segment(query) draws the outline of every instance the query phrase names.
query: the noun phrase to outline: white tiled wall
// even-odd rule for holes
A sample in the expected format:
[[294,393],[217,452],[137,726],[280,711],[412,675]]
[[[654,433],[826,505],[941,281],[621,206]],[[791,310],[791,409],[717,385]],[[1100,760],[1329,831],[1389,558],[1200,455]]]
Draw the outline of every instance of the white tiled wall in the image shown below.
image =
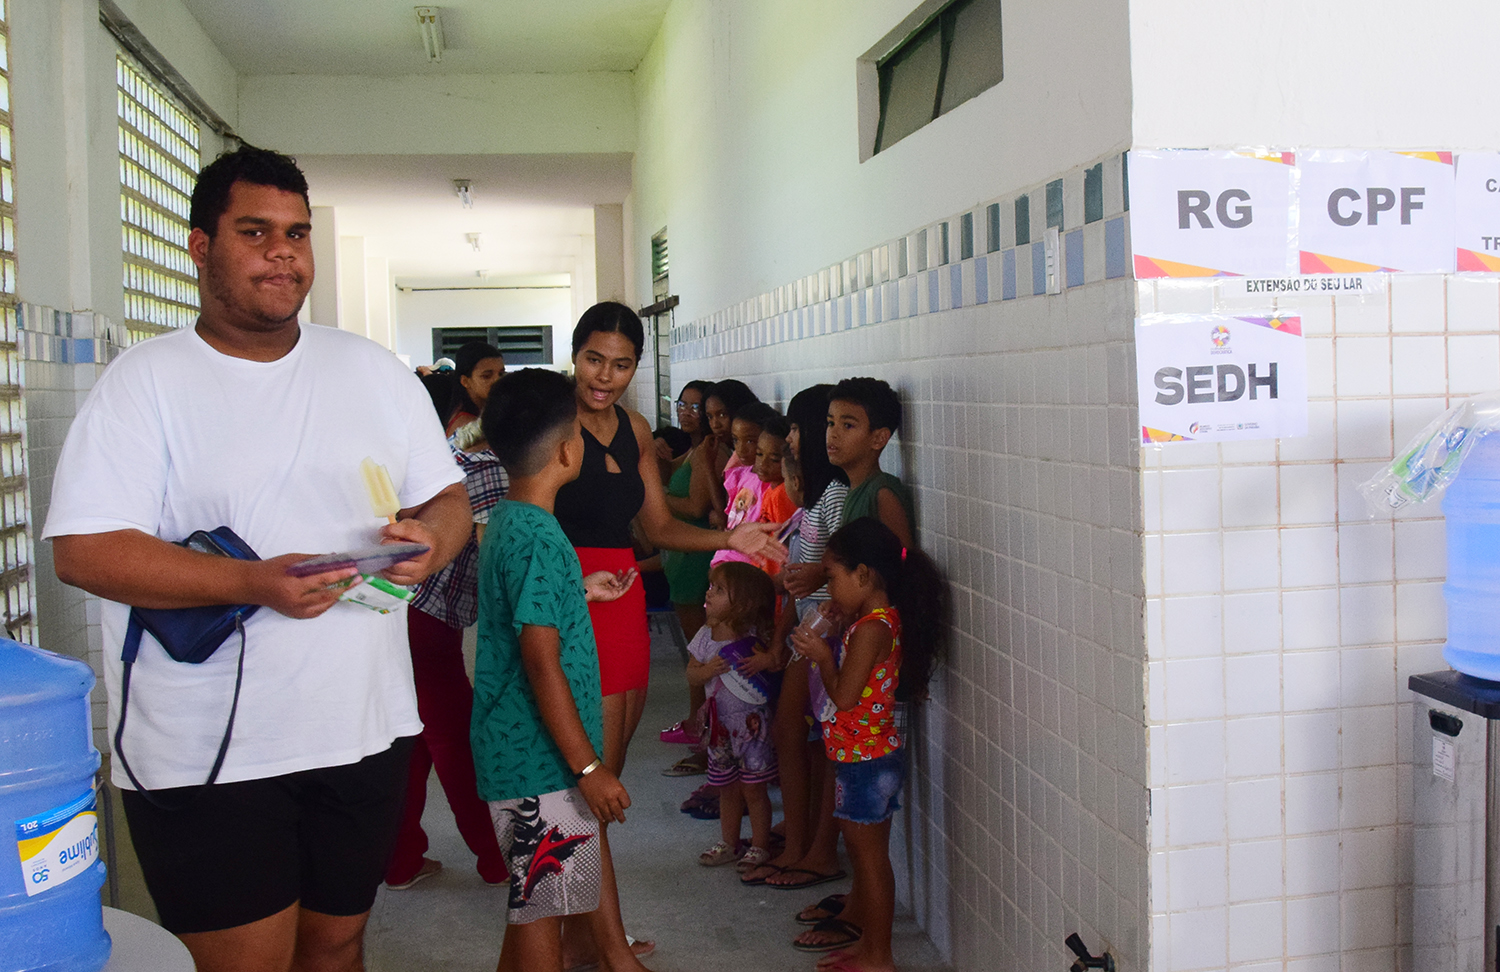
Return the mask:
[[93,314],[59,314],[47,308],[25,305],[22,320],[22,382],[27,421],[27,474],[35,556],[33,581],[37,602],[37,646],[88,661],[99,679],[91,699],[95,747],[108,758],[106,698],[103,683],[103,644],[99,599],[59,581],[54,571],[51,544],[40,539],[49,507],[54,472],[70,423],[104,366],[94,362],[74,363],[82,341],[85,358],[105,358],[112,352],[102,336],[109,330],[107,322]]
[[957,267],[966,299],[953,310],[950,266],[937,268],[939,303],[928,306],[925,273],[890,282],[898,295],[917,294],[917,316],[874,323],[845,298],[809,308],[797,288],[824,288],[817,275],[767,296],[765,306],[686,326],[686,341],[720,343],[673,360],[673,386],[695,378],[737,377],[778,405],[806,385],[856,375],[883,377],[902,392],[907,424],[883,463],[916,488],[920,544],[943,566],[954,594],[952,644],[911,734],[914,778],[892,847],[903,899],[959,970],[1066,969],[1073,959],[1061,943],[1076,930],[1096,952],[1109,947],[1126,971],[1146,968],[1148,947],[1147,757],[1145,748],[1139,474],[1128,345],[1136,285],[1091,274],[1061,294],[1002,299],[994,282],[987,303],[974,304],[972,259]]
[[[1387,294],[1301,300],[1284,306],[1301,312],[1308,345],[1310,412],[1307,438],[1219,445],[1184,443],[1142,449],[1152,813],[1152,967],[1161,971],[1394,969],[1412,935],[1405,889],[1410,883],[1411,707],[1407,675],[1442,668],[1444,525],[1437,503],[1374,517],[1356,487],[1454,399],[1500,388],[1500,282],[1467,276],[1391,275]],[[1139,283],[1140,310],[1205,309],[1212,292],[1199,284]]]

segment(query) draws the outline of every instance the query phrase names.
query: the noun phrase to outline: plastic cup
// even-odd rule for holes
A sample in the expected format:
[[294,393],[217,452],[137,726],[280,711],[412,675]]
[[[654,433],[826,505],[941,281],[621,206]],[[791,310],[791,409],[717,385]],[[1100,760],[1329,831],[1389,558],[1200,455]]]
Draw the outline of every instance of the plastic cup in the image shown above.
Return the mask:
[[833,623],[831,619],[820,611],[814,611],[808,618],[801,622],[800,626],[803,630],[816,637],[826,640],[833,630]]

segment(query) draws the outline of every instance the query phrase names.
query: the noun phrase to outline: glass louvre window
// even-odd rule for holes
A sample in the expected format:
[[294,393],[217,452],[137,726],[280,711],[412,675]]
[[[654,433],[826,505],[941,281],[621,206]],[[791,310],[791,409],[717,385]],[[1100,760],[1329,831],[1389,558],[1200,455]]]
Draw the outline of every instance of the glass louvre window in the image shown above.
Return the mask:
[[935,106],[940,90],[940,77],[942,65],[942,50],[940,24],[935,20],[895,52],[879,69],[881,88],[881,119],[876,148],[877,153],[927,124],[935,117]]
[[196,120],[184,110],[126,54],[117,54],[121,210],[124,258],[125,323],[133,341],[193,324],[199,308],[196,269],[187,251],[190,197],[200,163],[199,127]]
[[971,0],[951,5],[952,29],[946,58],[939,114],[944,113],[999,83],[1002,73],[1000,10],[998,0]]
[[653,299],[661,299],[669,295],[669,263],[667,235],[665,227],[652,237],[651,244],[652,273],[653,283]]
[[20,357],[18,350],[12,137],[9,94],[8,36],[8,1],[0,0],[0,604],[5,636],[35,645],[36,633],[31,567],[33,561],[27,496],[25,450],[23,435],[25,415],[21,392]]
[[878,153],[974,96],[999,83],[1002,78],[1001,18],[1000,0],[955,0],[943,8],[878,63],[880,115],[874,151]]

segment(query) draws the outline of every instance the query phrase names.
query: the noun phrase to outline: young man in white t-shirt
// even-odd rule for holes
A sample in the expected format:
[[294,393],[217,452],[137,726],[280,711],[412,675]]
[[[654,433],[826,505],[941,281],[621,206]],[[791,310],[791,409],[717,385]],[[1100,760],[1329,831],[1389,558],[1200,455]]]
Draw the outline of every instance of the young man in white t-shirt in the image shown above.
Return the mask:
[[[204,787],[229,716],[239,647],[236,637],[201,665],[177,663],[146,633],[133,669],[123,748],[148,800],[113,766],[139,859],[163,923],[187,944],[200,972],[359,971],[364,927],[399,820],[411,738],[420,731],[402,613],[383,615],[337,598],[352,568],[295,578],[285,568],[309,556],[394,540],[423,542],[431,550],[384,572],[396,584],[413,584],[450,561],[473,529],[468,500],[427,394],[394,355],[362,337],[296,320],[314,277],[306,180],[290,158],[246,146],[205,168],[193,193],[189,250],[198,268],[202,315],[194,328],[159,336],[128,349],[103,373],[71,428],[57,470],[46,529],[60,579],[101,596],[111,737],[120,717],[121,650],[130,609],[249,603],[263,606],[245,624],[244,674],[231,743],[215,785]],[[223,525],[229,526],[265,560],[237,561],[191,551],[170,542]],[[389,526],[373,513],[359,470],[367,455],[388,468],[403,509]]]

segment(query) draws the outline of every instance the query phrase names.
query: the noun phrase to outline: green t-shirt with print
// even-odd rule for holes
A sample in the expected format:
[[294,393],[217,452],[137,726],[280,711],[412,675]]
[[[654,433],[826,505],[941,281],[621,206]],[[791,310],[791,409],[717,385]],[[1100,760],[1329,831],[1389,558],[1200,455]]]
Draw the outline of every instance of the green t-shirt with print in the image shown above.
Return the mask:
[[577,555],[553,515],[530,503],[503,500],[493,509],[480,551],[478,633],[471,735],[479,795],[487,801],[525,798],[574,787],[576,778],[546,728],[521,658],[520,635],[523,625],[555,628],[559,632],[561,665],[583,725],[596,753],[603,754],[601,692],[598,658]]

